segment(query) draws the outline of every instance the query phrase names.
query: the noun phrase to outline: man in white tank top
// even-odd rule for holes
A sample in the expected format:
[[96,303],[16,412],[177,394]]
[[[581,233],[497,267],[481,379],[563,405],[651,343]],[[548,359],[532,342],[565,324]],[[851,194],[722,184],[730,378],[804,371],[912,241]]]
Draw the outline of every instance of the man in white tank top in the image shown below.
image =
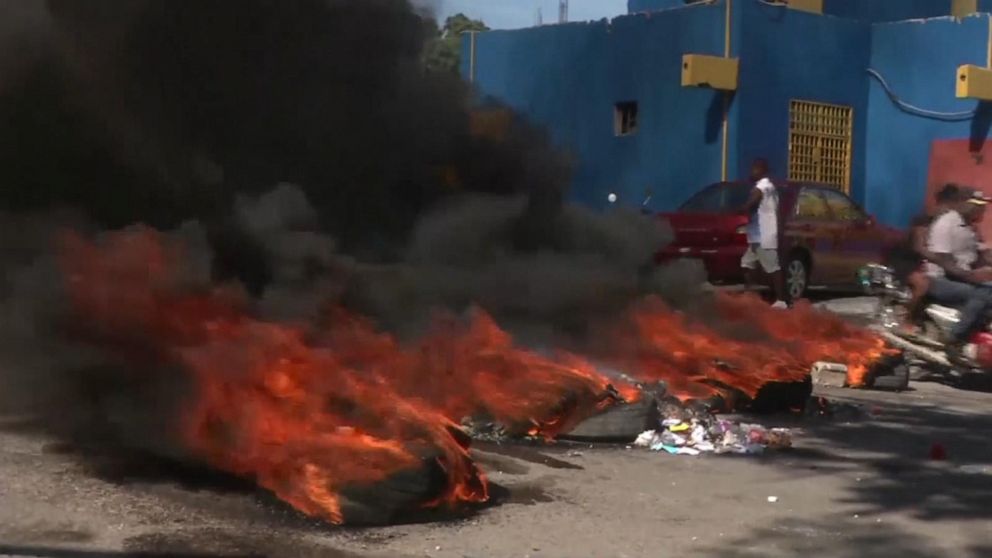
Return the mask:
[[748,247],[741,261],[748,287],[756,282],[756,275],[758,266],[772,278],[772,285],[776,299],[773,308],[787,308],[784,290],[784,279],[780,264],[779,253],[779,224],[778,220],[779,200],[777,189],[768,177],[769,171],[768,162],[764,159],[756,159],[752,165],[750,179],[754,185],[744,209],[750,218],[747,230]]

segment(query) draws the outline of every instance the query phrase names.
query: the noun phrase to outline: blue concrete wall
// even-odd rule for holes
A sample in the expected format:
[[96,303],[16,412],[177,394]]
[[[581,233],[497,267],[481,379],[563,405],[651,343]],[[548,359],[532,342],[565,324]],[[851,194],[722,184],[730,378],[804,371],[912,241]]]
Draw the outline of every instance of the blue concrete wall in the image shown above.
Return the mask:
[[738,35],[744,35],[741,50],[741,79],[735,104],[737,112],[738,174],[745,177],[751,160],[756,157],[768,158],[775,176],[787,176],[790,100],[795,99],[850,106],[854,108],[855,120],[852,171],[852,194],[857,201],[864,197],[865,159],[863,155],[867,125],[867,85],[864,71],[868,64],[871,40],[870,25],[856,21],[827,17],[746,0],[737,18],[740,22]]
[[[617,192],[622,203],[635,206],[643,200],[646,190],[651,188],[653,209],[672,209],[705,184],[720,180],[722,97],[711,90],[681,88],[681,56],[685,52],[722,54],[724,45],[724,8],[719,4],[676,8],[660,14],[622,16],[611,21],[538,27],[523,30],[490,32],[477,35],[475,84],[480,94],[497,97],[549,129],[556,143],[574,152],[577,163],[571,198],[592,207],[604,208],[610,191]],[[636,135],[621,137],[614,136],[614,104],[635,99],[639,104],[639,129]],[[463,75],[468,75],[468,39],[463,44]]]
[[[571,198],[595,208],[607,207],[607,194],[615,191],[625,205],[638,205],[648,189],[653,190],[653,210],[672,210],[702,185],[719,180],[722,154],[723,95],[714,91],[680,87],[680,56],[687,52],[723,54],[724,4],[717,3],[621,17],[609,22],[573,24],[484,33],[477,36],[475,81],[480,95],[496,97],[547,128],[555,142],[574,154],[577,165]],[[910,114],[896,106],[878,83],[867,76],[869,66],[879,71],[903,100],[930,110],[948,112],[973,111],[978,103],[954,99],[954,74],[958,64],[984,64],[988,46],[988,15],[872,24],[853,19],[826,17],[767,5],[755,0],[735,1],[732,55],[741,57],[741,82],[730,106],[729,167],[732,178],[744,175],[753,157],[768,157],[778,176],[787,174],[789,100],[800,99],[853,106],[855,113],[852,179],[852,196],[884,222],[903,226],[923,205],[931,142],[938,139],[985,138],[992,118],[992,108],[983,108],[979,117],[950,122]],[[613,105],[625,101],[639,102],[639,133],[616,138],[613,128]],[[463,43],[463,75],[468,75],[469,43]]]
[[[957,112],[976,110],[977,102],[955,99],[955,71],[960,64],[986,64],[989,28],[988,15],[980,15],[960,20],[946,18],[917,22],[884,23],[874,26],[870,66],[881,73],[896,95],[905,101],[932,111]],[[936,139],[984,138],[988,125],[984,109],[982,117],[954,122],[916,116],[899,109],[890,99],[881,85],[872,79],[869,94],[870,111],[866,150],[868,162],[866,172],[867,189],[866,208],[888,224],[904,225],[923,207],[931,142]]]
[[870,22],[885,22],[946,16],[951,14],[951,0],[824,0],[824,13],[840,17]]

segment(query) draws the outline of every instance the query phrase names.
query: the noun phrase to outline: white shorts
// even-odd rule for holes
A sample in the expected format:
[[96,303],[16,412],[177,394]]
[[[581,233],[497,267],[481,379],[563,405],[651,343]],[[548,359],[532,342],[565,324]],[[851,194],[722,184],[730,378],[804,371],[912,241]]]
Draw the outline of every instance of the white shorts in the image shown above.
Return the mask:
[[773,273],[781,270],[777,249],[772,249],[762,248],[757,244],[750,244],[748,247],[741,260],[741,266],[746,269],[751,270],[756,269],[759,263],[765,273]]

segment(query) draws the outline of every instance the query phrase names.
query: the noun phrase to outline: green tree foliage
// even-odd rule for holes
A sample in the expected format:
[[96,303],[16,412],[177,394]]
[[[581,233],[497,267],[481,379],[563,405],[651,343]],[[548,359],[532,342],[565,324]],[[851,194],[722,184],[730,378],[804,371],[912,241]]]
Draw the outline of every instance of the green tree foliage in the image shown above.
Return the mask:
[[474,20],[460,13],[447,18],[443,26],[435,31],[434,37],[427,44],[425,50],[425,65],[432,71],[457,75],[459,71],[461,52],[462,34],[469,32],[489,31],[489,27],[481,20]]

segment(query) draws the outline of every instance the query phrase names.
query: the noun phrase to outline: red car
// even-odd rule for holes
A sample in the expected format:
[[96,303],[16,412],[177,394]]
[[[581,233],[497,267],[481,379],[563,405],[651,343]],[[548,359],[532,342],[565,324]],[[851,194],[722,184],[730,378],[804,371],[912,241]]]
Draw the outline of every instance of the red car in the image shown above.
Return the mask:
[[[780,253],[788,294],[794,299],[802,297],[810,286],[846,290],[858,287],[857,271],[866,264],[881,261],[885,250],[901,237],[900,231],[877,223],[847,196],[835,188],[814,184],[777,182],[780,202]],[[658,215],[670,223],[675,235],[674,241],[659,252],[656,259],[659,263],[676,259],[702,259],[712,283],[739,283],[744,281],[740,261],[747,245],[746,232],[748,216],[740,212],[748,197],[752,184],[745,182],[714,183],[693,196],[677,212]]]

